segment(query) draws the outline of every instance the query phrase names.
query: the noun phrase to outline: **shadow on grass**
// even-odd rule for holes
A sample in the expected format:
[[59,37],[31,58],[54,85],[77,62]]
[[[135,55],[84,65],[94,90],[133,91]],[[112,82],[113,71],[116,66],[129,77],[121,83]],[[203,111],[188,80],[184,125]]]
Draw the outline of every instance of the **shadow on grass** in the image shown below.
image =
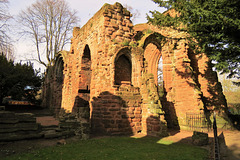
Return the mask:
[[219,143],[220,153],[220,159],[222,156],[222,159],[237,160],[239,160],[240,156],[239,147],[235,144],[232,145],[228,147],[226,144],[226,140],[225,137],[224,132],[220,132],[222,133],[218,136]]
[[114,160],[122,160],[126,159],[131,160],[144,160],[148,159],[163,160],[205,160],[208,155],[208,151],[204,149],[190,145],[181,143],[174,143],[171,141],[161,139],[154,137],[149,137],[147,136],[142,138],[124,137],[113,137],[97,138],[84,141],[78,141],[64,145],[60,146],[50,147],[33,151],[35,152],[25,154],[17,155],[5,158],[5,160],[26,159],[34,159],[38,160],[49,159],[64,159],[71,160],[75,159],[82,160]]

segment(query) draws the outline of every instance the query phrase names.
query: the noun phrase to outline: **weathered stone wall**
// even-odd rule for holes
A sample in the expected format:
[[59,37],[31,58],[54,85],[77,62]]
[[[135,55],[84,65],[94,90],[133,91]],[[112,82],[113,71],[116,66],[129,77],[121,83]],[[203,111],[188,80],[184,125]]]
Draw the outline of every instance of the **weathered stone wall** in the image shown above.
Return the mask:
[[48,68],[46,72],[45,79],[42,92],[42,106],[46,108],[47,107],[49,108],[51,112],[58,116],[58,114],[61,108],[62,92],[64,76],[63,71],[64,73],[64,63],[63,58],[67,53],[63,51],[57,58],[57,59],[54,66]]
[[[63,80],[62,86],[57,86],[46,93],[45,99],[48,104],[58,112],[61,102],[61,107],[69,112],[74,112],[76,106],[81,105],[79,99],[89,102],[92,133],[115,134],[132,134],[140,132],[151,135],[160,135],[165,134],[166,126],[178,128],[186,128],[186,113],[190,112],[199,113],[203,110],[211,110],[215,108],[225,108],[225,100],[223,95],[215,73],[212,70],[207,57],[203,54],[195,55],[188,47],[188,42],[185,38],[187,33],[175,31],[170,28],[160,28],[147,24],[142,24],[133,26],[130,19],[131,15],[121,4],[117,3],[113,5],[105,4],[82,28],[74,27],[71,48],[69,52],[61,52],[57,61],[55,68],[59,68],[57,64],[63,64]],[[160,57],[162,57],[163,81],[163,85],[158,87],[158,65]],[[56,83],[54,79],[49,79],[49,85]],[[46,100],[48,94],[56,100]],[[53,77],[60,72],[54,72]],[[59,63],[61,59],[64,63]]]
[[43,133],[42,135],[41,130],[40,124],[36,123],[36,119],[33,114],[27,113],[17,113],[6,111],[0,111],[0,141],[13,141],[26,139],[30,139],[39,138],[43,137]]
[[92,115],[92,133],[106,134],[116,135],[129,134],[127,135],[136,133],[141,132],[142,128],[141,122],[142,117],[141,112],[142,114],[141,103],[141,96],[138,88],[132,86],[126,85],[126,86],[122,85],[117,87],[116,94],[112,94],[107,91],[101,93],[98,97],[94,97],[92,103],[93,108]]

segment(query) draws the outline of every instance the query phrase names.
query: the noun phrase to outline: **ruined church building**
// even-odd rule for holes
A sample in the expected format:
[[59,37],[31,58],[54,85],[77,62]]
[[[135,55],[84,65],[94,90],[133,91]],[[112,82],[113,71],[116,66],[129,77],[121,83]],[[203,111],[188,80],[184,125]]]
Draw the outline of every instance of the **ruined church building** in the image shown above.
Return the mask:
[[[167,127],[186,129],[186,113],[193,113],[210,112],[215,108],[222,108],[226,107],[226,101],[222,92],[222,88],[217,78],[217,74],[213,71],[208,58],[204,53],[200,54],[195,54],[190,50],[186,39],[187,33],[174,30],[170,28],[162,27],[161,28],[148,24],[140,24],[133,26],[130,19],[131,13],[119,3],[115,3],[114,5],[106,4],[81,28],[77,27],[73,28],[73,34],[70,51],[61,51],[58,56],[53,67],[48,69],[48,73],[45,82],[43,92],[43,106],[49,107],[55,114],[57,118],[61,110],[78,114],[80,107],[90,107],[90,116],[91,132],[112,135],[142,133],[150,135],[160,135],[165,133]],[[170,15],[175,13],[169,11]]]

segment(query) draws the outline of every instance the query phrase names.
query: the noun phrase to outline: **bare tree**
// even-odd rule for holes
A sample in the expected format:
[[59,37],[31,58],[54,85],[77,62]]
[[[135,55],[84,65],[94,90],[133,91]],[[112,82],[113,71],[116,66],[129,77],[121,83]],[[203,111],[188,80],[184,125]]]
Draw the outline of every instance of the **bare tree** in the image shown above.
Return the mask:
[[72,11],[69,7],[65,0],[39,0],[33,4],[25,10],[20,13],[18,18],[19,22],[23,25],[23,33],[28,35],[31,37],[36,48],[37,57],[37,61],[47,67],[53,65],[55,58],[56,54],[63,49],[66,44],[70,42],[70,34],[69,34],[77,23],[78,19],[76,15],[76,11]]
[[124,4],[124,7],[131,12],[132,16],[132,18],[131,18],[133,22],[138,18],[139,18],[140,14],[140,12],[136,9],[132,9],[134,8],[126,4]]
[[13,59],[13,46],[11,42],[11,40],[7,33],[9,26],[8,21],[12,18],[9,13],[8,10],[8,0],[0,0],[0,50],[1,54],[5,55],[9,61],[9,59]]

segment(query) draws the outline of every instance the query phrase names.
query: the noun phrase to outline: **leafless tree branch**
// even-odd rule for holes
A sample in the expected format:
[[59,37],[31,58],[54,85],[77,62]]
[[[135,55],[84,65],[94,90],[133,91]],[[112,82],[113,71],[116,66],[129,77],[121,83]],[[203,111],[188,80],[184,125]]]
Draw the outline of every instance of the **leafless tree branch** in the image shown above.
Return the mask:
[[[53,65],[56,55],[59,51],[63,49],[64,45],[70,40],[70,34],[73,28],[77,24],[78,20],[76,15],[76,11],[71,11],[68,5],[65,0],[39,0],[33,4],[24,11],[21,12],[18,17],[18,21],[23,25],[23,32],[28,35],[33,39],[36,49],[36,53],[38,57],[38,62],[45,66],[49,66]],[[42,53],[44,53],[46,58],[46,62],[43,60],[44,58]]]
[[9,13],[8,10],[8,1],[6,0],[0,0],[0,52],[4,54],[7,58],[8,59],[14,59],[13,53],[14,51],[13,46],[11,42],[11,40],[7,33],[7,32],[9,28],[8,21],[12,18]]

